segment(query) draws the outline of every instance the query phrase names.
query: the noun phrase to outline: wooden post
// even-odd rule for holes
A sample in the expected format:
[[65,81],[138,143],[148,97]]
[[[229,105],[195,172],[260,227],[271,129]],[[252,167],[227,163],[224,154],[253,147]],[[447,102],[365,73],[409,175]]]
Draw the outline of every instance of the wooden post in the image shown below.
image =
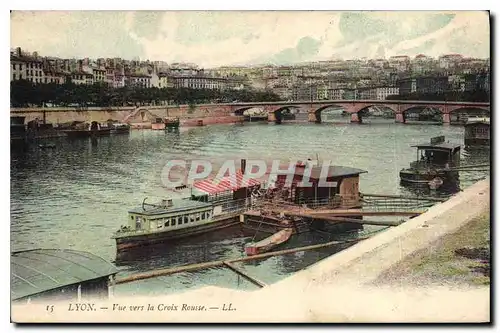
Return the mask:
[[233,265],[227,262],[223,262],[224,266],[228,267],[229,269],[242,276],[249,281],[255,285],[261,288],[266,286],[266,284],[262,282],[257,279],[250,276],[237,268]]

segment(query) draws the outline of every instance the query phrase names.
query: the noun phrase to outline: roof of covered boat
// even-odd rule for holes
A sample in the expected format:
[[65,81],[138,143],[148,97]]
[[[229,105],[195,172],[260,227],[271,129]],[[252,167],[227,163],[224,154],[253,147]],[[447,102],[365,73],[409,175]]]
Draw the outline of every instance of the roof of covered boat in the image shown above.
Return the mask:
[[[328,171],[326,175],[322,175],[322,168],[324,168],[320,165],[318,166],[312,166],[311,171],[310,178],[318,179],[322,176],[331,177],[342,177],[355,176],[363,173],[367,173],[368,171],[356,168],[344,166],[334,165],[328,165]],[[279,174],[282,175],[294,174],[295,175],[302,175],[306,169],[305,164],[304,167],[295,167],[295,170],[280,171]],[[327,165],[324,166],[327,167]]]
[[32,250],[20,251],[11,253],[11,297],[13,300],[41,293],[47,291],[87,281],[105,277],[116,274],[118,271],[116,267],[102,258],[90,253],[86,252],[67,249],[36,249]]
[[210,203],[200,201],[192,200],[188,198],[184,198],[180,199],[171,199],[171,206],[165,206],[161,203],[157,203],[151,204],[145,203],[144,208],[142,206],[129,210],[129,213],[132,213],[144,215],[152,215],[165,214],[176,213],[202,208],[207,208],[213,205]]
[[432,149],[451,150],[459,149],[461,146],[458,144],[446,143],[442,142],[444,143],[432,144],[427,143],[423,144],[414,145],[411,147],[413,147],[421,149],[427,149],[431,150]]

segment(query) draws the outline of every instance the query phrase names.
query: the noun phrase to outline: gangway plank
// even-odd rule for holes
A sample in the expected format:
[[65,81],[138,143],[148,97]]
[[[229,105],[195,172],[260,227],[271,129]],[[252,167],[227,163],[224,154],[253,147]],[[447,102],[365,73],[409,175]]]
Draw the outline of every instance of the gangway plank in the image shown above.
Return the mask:
[[332,214],[319,214],[299,213],[295,213],[289,214],[285,212],[285,215],[290,215],[307,218],[318,219],[324,220],[331,223],[354,223],[370,225],[389,226],[397,226],[402,223],[398,221],[375,221],[356,219],[341,217],[330,216]]
[[300,216],[297,214],[307,214],[308,217],[315,216],[319,216],[324,217],[325,215],[332,216],[416,216],[421,214],[425,212],[424,210],[418,211],[369,211],[358,209],[336,209],[314,210],[299,209],[296,211],[281,211],[283,212],[275,211],[278,213],[282,213],[285,215],[293,215]]

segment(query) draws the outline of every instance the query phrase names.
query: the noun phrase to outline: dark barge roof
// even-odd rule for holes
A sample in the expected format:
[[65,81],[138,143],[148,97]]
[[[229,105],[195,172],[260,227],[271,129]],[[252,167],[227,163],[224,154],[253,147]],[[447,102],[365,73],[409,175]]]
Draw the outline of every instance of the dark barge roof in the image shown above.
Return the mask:
[[421,149],[433,149],[450,150],[454,150],[461,147],[460,145],[456,144],[448,143],[444,143],[434,144],[424,143],[426,144],[421,144],[410,146],[413,147]]
[[[363,173],[367,173],[367,171],[360,169],[350,167],[342,166],[334,166],[329,166],[327,177],[344,177],[358,175]],[[279,171],[278,175],[287,175],[289,174],[302,175],[306,169],[305,167],[295,167],[295,171]],[[320,166],[315,166],[311,168],[311,174],[310,178],[316,179],[320,179],[322,167]]]
[[67,286],[116,274],[118,271],[115,266],[103,259],[97,256],[87,252],[65,249],[35,249],[33,250],[21,251],[11,253],[11,300],[14,300]]
[[146,211],[142,207],[138,207],[130,210],[129,213],[151,216],[150,215],[168,214],[173,213],[179,213],[196,209],[201,208],[208,208],[213,205],[210,203],[192,200],[183,198],[185,199],[172,199],[172,206],[166,207],[162,207],[160,203],[148,204],[147,202],[145,205]]

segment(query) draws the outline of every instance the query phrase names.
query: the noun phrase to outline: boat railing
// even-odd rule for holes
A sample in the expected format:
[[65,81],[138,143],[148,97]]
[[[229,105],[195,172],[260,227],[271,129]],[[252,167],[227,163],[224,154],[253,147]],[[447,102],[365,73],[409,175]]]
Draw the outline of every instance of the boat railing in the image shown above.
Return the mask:
[[410,163],[410,168],[413,169],[421,169],[419,170],[426,169],[434,169],[438,168],[439,169],[445,167],[447,164],[450,168],[451,167],[458,165],[458,163],[452,160],[447,163],[435,163],[424,161],[415,161]]
[[230,215],[244,212],[251,209],[255,206],[255,202],[253,201],[249,198],[245,198],[241,199],[235,199],[229,200],[218,204],[221,206],[221,212],[220,216],[225,215]]
[[336,195],[330,198],[310,199],[302,199],[295,203],[288,201],[276,201],[262,200],[263,203],[285,206],[291,206],[298,207],[306,209],[329,208],[342,208],[347,209],[352,208],[359,207],[360,203],[360,195]]
[[444,200],[442,200],[435,198],[415,197],[393,196],[363,194],[361,199],[362,203],[362,209],[369,211],[414,211],[419,212],[423,210],[426,210],[436,204]]

